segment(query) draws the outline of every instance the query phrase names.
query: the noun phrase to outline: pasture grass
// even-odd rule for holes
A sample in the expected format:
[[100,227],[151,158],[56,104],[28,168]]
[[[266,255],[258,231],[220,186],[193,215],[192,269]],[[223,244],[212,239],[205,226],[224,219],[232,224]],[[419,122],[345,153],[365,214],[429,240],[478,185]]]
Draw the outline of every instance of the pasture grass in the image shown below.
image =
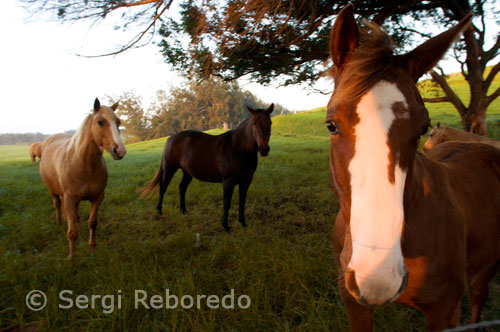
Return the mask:
[[[233,234],[226,234],[220,224],[222,205],[222,185],[193,181],[187,191],[187,215],[179,213],[178,186],[181,176],[179,171],[173,179],[164,200],[164,215],[157,216],[154,209],[157,197],[141,199],[136,189],[151,179],[157,170],[165,138],[127,145],[128,153],[122,161],[114,161],[106,154],[109,176],[105,199],[100,209],[96,251],[87,246],[88,233],[87,221],[89,204],[84,201],[80,206],[80,218],[75,270],[67,259],[66,225],[57,226],[50,196],[40,178],[37,164],[31,164],[28,154],[28,146],[0,146],[0,301],[0,328],[39,320],[46,331],[348,331],[348,324],[336,284],[337,273],[333,261],[330,234],[339,205],[331,190],[328,169],[328,135],[324,124],[324,110],[273,118],[273,132],[270,156],[259,159],[259,166],[248,194],[246,214],[249,227],[243,230],[237,221],[237,189],[234,195],[230,218]],[[149,296],[165,294],[166,289],[177,296],[217,295],[220,299],[234,289],[236,296],[248,295],[252,302],[248,309],[211,309],[202,303],[201,309],[134,309],[134,290],[145,290]],[[393,306],[376,309],[376,331],[425,331],[424,319],[421,314],[411,309]],[[79,295],[114,295],[116,304],[118,293],[122,294],[122,308],[107,314],[99,299],[94,309],[60,309],[58,295],[61,290],[71,290],[73,300]],[[500,277],[491,284],[491,295],[483,319],[500,318]],[[48,298],[47,308],[37,312],[29,310],[25,303],[25,294],[34,289],[43,290]],[[448,112],[431,109],[432,117],[444,118]],[[201,235],[201,246],[196,243],[196,233]],[[468,304],[464,302],[463,309],[467,318]]]

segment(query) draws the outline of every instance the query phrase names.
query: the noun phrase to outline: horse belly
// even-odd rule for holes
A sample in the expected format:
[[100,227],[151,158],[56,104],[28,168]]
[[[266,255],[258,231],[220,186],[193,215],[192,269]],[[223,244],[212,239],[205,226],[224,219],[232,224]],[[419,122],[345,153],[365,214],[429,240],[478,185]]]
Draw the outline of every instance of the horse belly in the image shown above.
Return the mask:
[[[193,177],[201,181],[216,183],[223,181],[223,175],[220,169],[220,163],[216,149],[211,146],[213,144],[197,144],[190,140],[191,145],[184,149],[180,162],[181,169]],[[204,136],[200,139],[206,139]]]

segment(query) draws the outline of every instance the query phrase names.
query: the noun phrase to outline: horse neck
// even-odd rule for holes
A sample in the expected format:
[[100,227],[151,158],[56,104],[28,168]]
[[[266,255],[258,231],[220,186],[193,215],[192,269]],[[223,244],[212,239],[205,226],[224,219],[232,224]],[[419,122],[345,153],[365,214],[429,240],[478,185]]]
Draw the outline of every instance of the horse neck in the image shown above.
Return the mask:
[[445,133],[448,138],[452,140],[471,141],[480,141],[484,138],[476,134],[465,132],[457,129],[446,127],[445,129]]
[[233,141],[233,145],[237,147],[240,150],[247,152],[257,152],[257,144],[253,136],[252,129],[248,119],[247,119],[235,129],[232,131]]
[[72,136],[70,143],[70,150],[73,154],[73,157],[80,161],[83,161],[85,164],[90,166],[100,162],[103,154],[102,148],[97,145],[92,136],[90,125],[91,125],[91,119],[92,115],[89,115],[84,122],[78,131]]

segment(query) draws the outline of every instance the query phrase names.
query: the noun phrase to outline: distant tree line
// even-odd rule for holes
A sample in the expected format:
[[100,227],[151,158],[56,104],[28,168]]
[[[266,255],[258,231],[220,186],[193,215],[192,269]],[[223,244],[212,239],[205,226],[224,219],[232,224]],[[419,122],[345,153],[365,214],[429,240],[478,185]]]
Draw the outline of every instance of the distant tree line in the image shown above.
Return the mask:
[[0,134],[0,145],[11,145],[26,144],[30,144],[35,142],[39,142],[44,140],[50,135],[46,135],[41,133],[28,133],[16,134],[12,134],[6,133],[8,134]]
[[[187,129],[204,130],[215,128],[233,128],[249,116],[246,107],[261,108],[266,108],[270,106],[248,91],[242,90],[236,82],[225,82],[216,78],[211,78],[200,82],[194,80],[187,82],[182,86],[174,88],[169,91],[157,91],[155,98],[147,108],[143,104],[143,100],[130,91],[123,93],[119,96],[108,96],[111,102],[119,101],[120,105],[117,112],[122,121],[123,128],[122,132],[127,143],[168,136]],[[274,115],[291,113],[280,105],[275,104]]]

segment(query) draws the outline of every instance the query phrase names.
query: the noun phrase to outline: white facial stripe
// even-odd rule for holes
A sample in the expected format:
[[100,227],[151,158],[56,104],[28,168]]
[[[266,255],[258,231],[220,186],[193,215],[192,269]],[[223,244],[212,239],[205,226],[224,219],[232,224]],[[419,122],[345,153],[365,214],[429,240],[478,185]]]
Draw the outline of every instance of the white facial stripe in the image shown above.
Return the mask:
[[396,165],[395,170],[395,183],[390,183],[388,174],[389,160],[388,132],[395,118],[392,105],[397,102],[402,102],[407,109],[406,100],[395,84],[381,81],[362,97],[356,109],[359,121],[355,128],[355,154],[349,165],[349,170],[351,178],[351,212],[350,225],[352,240],[352,255],[348,267],[355,271],[356,281],[362,296],[368,299],[373,298],[388,300],[396,293],[401,285],[404,272],[400,242],[404,218],[403,203],[403,195],[406,172]]
[[121,139],[117,124],[113,121],[109,121],[113,139],[116,144],[117,144],[121,143]]
[[114,143],[117,144],[122,144],[121,138],[120,135],[117,124],[116,123],[113,119],[114,119],[114,115],[109,113],[112,113],[112,111],[106,109],[106,112],[108,112],[105,116],[105,117],[108,122],[110,126],[111,131]]

